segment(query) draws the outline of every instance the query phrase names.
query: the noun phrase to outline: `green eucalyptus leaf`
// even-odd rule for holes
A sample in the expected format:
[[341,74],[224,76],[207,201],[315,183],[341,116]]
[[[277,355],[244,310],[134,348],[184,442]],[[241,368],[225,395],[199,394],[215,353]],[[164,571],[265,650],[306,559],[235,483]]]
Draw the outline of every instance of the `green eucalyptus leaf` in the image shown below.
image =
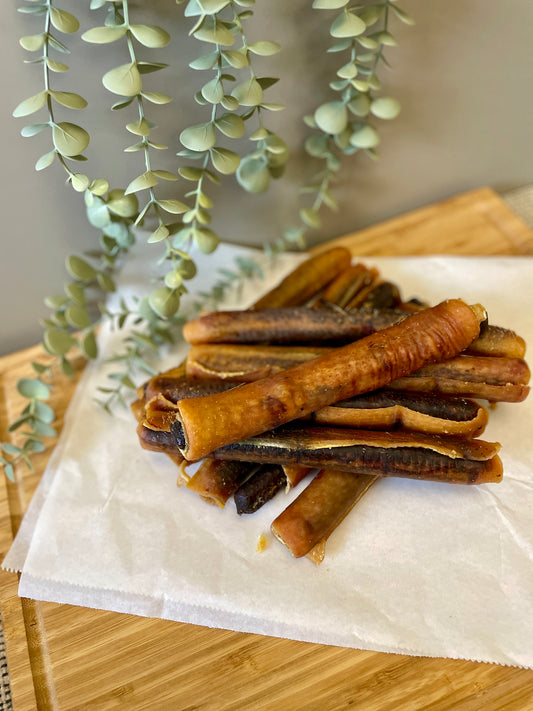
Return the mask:
[[196,70],[205,70],[213,68],[217,64],[219,56],[218,50],[216,50],[191,61],[189,64],[190,67]]
[[206,101],[212,104],[218,104],[224,96],[224,90],[222,82],[220,81],[218,77],[214,77],[214,78],[204,85],[201,90],[201,94]]
[[220,241],[218,235],[209,228],[197,228],[193,233],[193,237],[196,244],[202,253],[209,254],[215,250]]
[[133,97],[123,101],[120,101],[112,105],[112,110],[120,110],[127,107],[132,104],[133,98]]
[[83,259],[75,255],[67,257],[65,264],[68,273],[74,278],[81,281],[90,281],[94,279],[96,275],[96,270],[87,262]]
[[213,147],[210,152],[211,160],[213,165],[218,172],[226,175],[235,173],[239,166],[240,162],[240,156],[235,152],[225,148],[219,147]]
[[315,228],[319,228],[321,224],[321,221],[317,211],[309,208],[304,208],[299,211],[300,218],[308,227]]
[[38,34],[25,36],[20,38],[19,43],[25,50],[30,51],[37,51],[43,47],[46,40],[46,33],[42,33]]
[[49,328],[44,332],[43,339],[43,343],[48,352],[57,355],[65,355],[70,349],[74,345],[74,341],[68,333],[58,328]]
[[235,86],[231,94],[242,106],[256,106],[262,103],[263,97],[263,89],[257,80],[252,77],[252,78]]
[[141,75],[151,73],[162,70],[169,65],[165,63],[142,61],[137,61],[137,69]]
[[25,137],[30,137],[35,135],[39,133],[50,125],[47,123],[41,123],[39,124],[35,124],[26,126],[21,129],[21,135]]
[[47,100],[47,91],[45,90],[22,101],[14,110],[12,115],[17,118],[25,116],[34,113],[44,106]]
[[171,37],[167,32],[160,27],[137,24],[132,24],[129,28],[133,36],[143,45],[150,48],[160,48],[166,46],[170,41]]
[[194,151],[204,151],[213,147],[216,142],[216,133],[213,123],[209,122],[205,123],[199,124],[186,128],[180,135],[180,142],[187,148]]
[[17,383],[17,389],[20,394],[28,399],[47,400],[50,396],[50,391],[47,385],[38,379],[22,378]]
[[[69,297],[72,300],[81,305],[84,305],[86,302],[86,298],[85,294],[84,287],[81,283],[77,282],[71,282],[66,284],[64,288],[65,292]],[[66,326],[66,321],[62,325]]]
[[90,29],[82,34],[82,39],[90,43],[100,44],[111,43],[121,38],[126,34],[127,30],[126,26],[122,25],[123,26],[115,26],[95,27]]
[[151,293],[148,298],[150,307],[159,316],[164,319],[170,318],[175,314],[179,307],[180,299],[178,294],[173,290],[167,287],[160,287]]
[[156,230],[151,233],[147,239],[147,243],[156,243],[162,241],[168,237],[170,233],[168,228],[161,222],[156,229]]
[[90,191],[95,195],[100,196],[106,193],[109,189],[109,182],[105,179],[101,178],[97,178],[92,181],[89,187]]
[[336,43],[330,47],[327,51],[329,53],[335,53],[344,51],[351,47],[352,42],[352,38],[345,38]]
[[150,132],[150,126],[147,120],[143,117],[136,121],[126,124],[126,129],[131,133],[135,135],[144,136],[148,136]]
[[86,205],[86,212],[89,223],[98,229],[104,228],[111,220],[108,207],[103,200],[99,199],[93,200],[91,205]]
[[157,204],[165,211],[173,214],[182,214],[186,212],[189,208],[186,204],[174,199],[161,199],[163,200],[158,200]]
[[203,170],[199,168],[189,166],[180,167],[178,171],[180,176],[187,180],[192,181],[198,181],[202,178],[203,174]]
[[49,95],[58,103],[68,108],[80,110],[87,106],[87,101],[81,96],[72,92],[49,90]]
[[[364,21],[367,27],[374,25],[378,21],[382,14],[383,10],[383,5],[378,6],[370,6],[362,10],[359,14],[360,18]],[[394,8],[392,4],[388,6]]]
[[222,58],[232,67],[238,69],[243,68],[249,65],[249,60],[246,51],[238,50],[223,50],[221,54]]
[[358,71],[357,67],[353,62],[349,62],[342,67],[337,71],[337,75],[343,79],[351,79],[357,76]]
[[52,437],[57,436],[57,430],[45,422],[37,421],[34,424],[34,430],[38,435],[43,436]]
[[142,97],[154,104],[160,105],[164,105],[169,103],[173,100],[169,95],[157,92],[148,92],[142,91],[141,93]]
[[136,178],[129,183],[125,191],[126,195],[153,187],[158,184],[158,180],[153,171],[147,171]]
[[408,25],[415,25],[416,23],[414,19],[403,10],[395,4],[391,4],[390,7],[401,21]]
[[151,171],[155,176],[163,180],[169,181],[173,182],[178,180],[178,176],[174,173],[166,170],[155,169]]
[[332,10],[341,8],[348,4],[349,0],[313,0],[312,7],[315,9]]
[[245,132],[245,122],[241,117],[235,114],[227,113],[215,120],[216,127],[225,135],[231,138],[237,139],[243,136]]
[[338,38],[355,37],[360,35],[365,31],[366,26],[363,20],[353,13],[348,11],[343,11],[333,22],[330,28],[330,33],[333,37]]
[[55,148],[61,154],[68,157],[76,156],[84,151],[87,147],[90,140],[90,136],[84,129],[77,125],[67,122],[61,122],[54,125],[52,129],[52,137]]
[[69,49],[62,43],[53,36],[52,35],[48,35],[48,42],[50,46],[51,47],[57,51],[64,53],[69,53]]
[[84,356],[89,359],[95,359],[98,354],[98,349],[95,336],[93,331],[89,331],[83,335],[79,342],[79,346]]
[[351,100],[348,104],[348,108],[354,115],[362,117],[367,116],[370,111],[371,101],[369,97],[365,94],[360,94]]
[[234,36],[226,24],[216,19],[212,16],[206,16],[197,30],[193,33],[195,38],[199,40],[219,45],[230,46],[234,44],[235,38]]
[[317,126],[326,133],[334,135],[343,131],[347,125],[348,115],[346,105],[342,102],[329,102],[320,106],[315,112],[314,117]]
[[350,138],[350,144],[358,148],[373,148],[378,145],[380,141],[379,136],[373,127],[367,125],[355,131]]
[[234,97],[229,95],[225,95],[220,102],[224,109],[231,111],[235,111],[239,106],[238,100]]
[[125,96],[134,96],[139,94],[142,89],[142,79],[136,62],[132,62],[127,64],[122,65],[111,70],[105,74],[102,81],[105,87],[113,93]]
[[20,448],[15,445],[12,444],[7,442],[2,442],[0,445],[3,451],[7,454],[14,456],[20,454],[21,450]]
[[107,207],[113,214],[123,218],[132,218],[138,213],[138,201],[136,195],[126,195],[124,190],[116,189],[109,192]]
[[391,33],[387,31],[382,31],[371,35],[372,38],[376,40],[380,44],[387,46],[396,46],[397,42]]
[[88,328],[91,324],[91,320],[87,311],[85,308],[78,304],[72,304],[66,308],[65,314],[67,321],[72,327],[79,329]]
[[401,110],[400,104],[396,99],[388,97],[381,97],[373,100],[371,103],[370,110],[372,114],[382,119],[393,119],[397,117]]
[[219,12],[230,4],[230,0],[197,0],[198,4],[203,12],[206,14],[215,14]]
[[47,57],[46,62],[47,68],[56,73],[63,73],[68,71],[69,67],[65,64]]
[[55,413],[53,409],[48,405],[40,400],[37,400],[34,404],[34,413],[35,417],[43,422],[50,424],[55,420]]
[[269,185],[270,179],[270,174],[268,168],[264,159],[249,156],[242,159],[236,174],[238,183],[248,192],[256,194],[266,191]]
[[71,176],[71,183],[74,189],[78,192],[82,192],[89,188],[90,180],[87,175],[82,174],[78,173]]
[[279,111],[284,110],[285,106],[283,104],[267,102],[262,102],[261,104],[261,108],[271,111]]
[[262,56],[269,56],[273,55],[277,53],[281,50],[281,46],[277,42],[267,41],[259,41],[254,43],[248,44],[248,50],[254,54]]
[[327,155],[328,151],[328,137],[323,135],[313,135],[308,138],[305,143],[305,148],[308,154],[314,157],[321,158]]
[[53,150],[40,157],[37,161],[35,165],[35,170],[40,171],[48,167],[52,164],[55,159],[56,155],[57,155],[55,150]]
[[50,20],[53,26],[60,32],[68,34],[76,33],[78,31],[80,24],[76,17],[70,13],[55,7],[50,7]]
[[[100,287],[103,291],[108,292],[113,292],[117,289],[115,283],[110,275],[103,272],[98,272],[97,276],[97,280]],[[113,223],[116,224],[121,224],[119,223]]]

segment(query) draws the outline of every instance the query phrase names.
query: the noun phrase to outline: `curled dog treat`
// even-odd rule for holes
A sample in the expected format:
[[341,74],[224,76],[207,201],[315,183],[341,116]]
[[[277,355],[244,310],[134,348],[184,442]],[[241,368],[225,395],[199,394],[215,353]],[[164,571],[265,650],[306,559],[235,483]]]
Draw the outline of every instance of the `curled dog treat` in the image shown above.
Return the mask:
[[218,448],[274,428],[293,419],[304,417],[321,408],[343,399],[379,388],[432,362],[451,358],[470,344],[479,335],[479,324],[485,313],[481,307],[471,307],[460,300],[450,300],[408,317],[401,323],[290,369],[218,394],[178,401],[172,430],[176,436],[179,448],[186,459],[196,460],[206,456]]
[[316,307],[333,304],[343,308],[362,290],[370,286],[378,277],[378,271],[375,269],[368,269],[363,264],[359,263],[354,265],[351,265],[338,275],[315,300],[312,305]]
[[290,306],[305,304],[312,297],[335,278],[340,273],[350,265],[351,259],[351,253],[344,247],[334,247],[306,260],[295,269],[274,288],[255,302],[252,309],[261,309],[267,307]]
[[264,464],[249,477],[235,492],[233,496],[238,514],[250,514],[256,511],[271,499],[277,493],[281,490],[286,487],[287,480],[284,470],[280,465],[270,464]]
[[502,477],[502,464],[498,454],[500,444],[487,442],[477,439],[469,440],[457,437],[417,434],[406,432],[386,432],[342,429],[325,427],[301,427],[287,425],[277,429],[216,450],[215,456],[220,459],[235,459],[243,461],[267,461],[281,464],[294,463],[317,468],[331,468],[354,474],[366,474],[385,477],[390,476],[460,484],[498,483]]
[[308,556],[317,565],[323,560],[326,542],[328,538],[360,499],[380,477],[366,474],[353,474],[332,469],[322,469],[284,511],[271,523],[271,530],[274,536],[290,550],[294,557]]
[[187,488],[197,494],[206,502],[223,508],[228,500],[239,488],[258,468],[258,464],[241,461],[221,461],[207,458],[202,462],[195,473],[186,484]]

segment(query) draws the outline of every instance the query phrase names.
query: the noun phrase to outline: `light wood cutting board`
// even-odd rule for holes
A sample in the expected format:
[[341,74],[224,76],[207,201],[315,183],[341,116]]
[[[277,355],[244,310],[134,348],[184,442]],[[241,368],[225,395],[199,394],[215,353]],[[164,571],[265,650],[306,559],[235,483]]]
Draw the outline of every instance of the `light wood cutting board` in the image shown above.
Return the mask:
[[[21,600],[17,595],[17,575],[0,573],[0,600],[6,636],[11,686],[16,711],[39,709],[83,710],[142,709],[161,711],[331,711],[345,709],[388,711],[427,709],[434,711],[522,711],[533,706],[533,671],[461,660],[437,659],[346,649],[214,629],[64,605]],[[357,257],[424,254],[533,255],[533,233],[505,205],[493,191],[485,187],[329,242],[347,245]],[[52,445],[37,460],[33,474],[20,467],[15,484],[0,480],[0,553],[4,558],[50,455]],[[32,348],[0,359],[0,437],[5,441],[7,425],[21,410],[14,386],[20,377],[31,375],[30,361],[40,356],[40,349]],[[61,419],[77,380],[61,382],[53,394],[56,409]],[[78,377],[84,365],[80,359],[77,365]]]

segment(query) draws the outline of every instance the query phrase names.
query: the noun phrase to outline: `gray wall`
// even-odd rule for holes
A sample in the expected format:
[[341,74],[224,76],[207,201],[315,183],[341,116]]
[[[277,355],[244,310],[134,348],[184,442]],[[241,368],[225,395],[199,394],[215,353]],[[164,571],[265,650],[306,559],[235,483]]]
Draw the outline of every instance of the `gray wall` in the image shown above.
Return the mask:
[[[533,182],[532,114],[533,4],[530,0],[404,0],[401,6],[417,19],[416,27],[394,24],[399,46],[387,52],[393,69],[382,71],[386,92],[399,98],[404,110],[394,122],[381,122],[381,160],[375,163],[362,154],[346,161],[336,195],[342,205],[338,214],[332,214],[315,241],[356,229],[484,184],[501,191]],[[29,56],[18,45],[19,36],[39,31],[38,21],[16,12],[17,2],[1,2],[0,9],[2,108],[0,115],[3,175],[0,195],[3,226],[0,271],[0,302],[2,306],[0,354],[38,342],[41,330],[37,320],[46,313],[41,299],[61,290],[64,279],[63,261],[66,256],[89,248],[98,234],[86,223],[81,197],[64,184],[63,172],[56,166],[37,174],[33,168],[36,158],[49,149],[47,135],[23,139],[19,130],[28,120],[11,118],[11,110],[22,99],[41,90],[39,68],[22,63]],[[272,115],[271,126],[279,130],[293,151],[294,161],[283,184],[277,182],[267,194],[245,200],[232,179],[214,193],[216,229],[230,240],[256,244],[272,239],[292,220],[298,205],[298,187],[306,170],[313,169],[301,148],[305,130],[299,117],[330,97],[327,86],[339,59],[333,54],[326,59],[322,49],[328,46],[327,14],[310,9],[311,0],[265,0],[257,3],[256,16],[248,25],[251,39],[278,39],[284,51],[271,59],[265,73],[277,73],[289,66],[294,70],[269,92],[269,100],[287,103],[287,111]],[[73,67],[65,76],[55,75],[58,88],[80,91],[91,104],[81,115],[65,110],[62,120],[78,120],[95,136],[87,152],[91,175],[106,175],[115,186],[123,186],[140,171],[138,154],[122,154],[131,137],[123,130],[126,114],[108,110],[115,100],[100,85],[101,74],[127,59],[119,45],[90,46],[68,37],[74,55],[65,59]],[[187,97],[198,87],[199,76],[185,65],[195,44],[182,29],[164,53],[151,52],[157,60],[164,55],[171,61],[180,60],[182,66],[149,77],[153,89]],[[186,98],[152,112],[159,127],[153,137],[170,145],[159,167],[172,168],[180,128],[203,119],[200,108]],[[181,11],[172,0],[135,3],[134,16],[142,21],[143,6],[152,8],[150,23],[168,26]],[[59,6],[76,13],[85,28],[95,21],[86,0],[62,0]]]

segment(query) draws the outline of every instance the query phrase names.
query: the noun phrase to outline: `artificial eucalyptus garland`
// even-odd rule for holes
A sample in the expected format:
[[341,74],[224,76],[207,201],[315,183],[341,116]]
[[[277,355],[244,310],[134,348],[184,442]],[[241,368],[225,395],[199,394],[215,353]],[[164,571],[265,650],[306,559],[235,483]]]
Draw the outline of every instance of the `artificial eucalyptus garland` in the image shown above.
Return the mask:
[[[41,91],[21,102],[12,113],[16,118],[45,113],[45,118],[21,128],[26,138],[48,130],[52,148],[38,159],[34,168],[40,171],[60,164],[74,190],[84,195],[86,218],[99,232],[98,247],[81,256],[73,255],[65,260],[69,278],[62,293],[45,300],[52,313],[44,320],[43,350],[53,358],[46,363],[33,362],[36,377],[19,380],[17,390],[28,402],[9,430],[19,432],[18,445],[4,441],[0,461],[8,478],[13,478],[15,466],[22,460],[31,468],[31,453],[45,450],[43,437],[56,436],[54,411],[47,403],[57,367],[68,376],[73,372],[68,355],[79,350],[89,360],[97,356],[96,330],[105,318],[120,329],[127,321],[136,324],[124,341],[124,352],[114,356],[121,369],[112,374],[111,387],[103,389],[101,404],[110,411],[116,402],[125,403],[137,371],[153,372],[146,359],[147,349],[156,353],[162,344],[175,341],[183,321],[179,304],[188,280],[196,275],[193,248],[209,255],[222,239],[211,224],[214,203],[208,188],[230,178],[251,194],[267,190],[271,180],[281,178],[290,153],[286,142],[268,126],[268,113],[284,109],[266,96],[279,77],[257,76],[254,57],[269,57],[282,49],[278,43],[269,39],[247,42],[246,24],[253,16],[254,0],[176,0],[176,22],[187,23],[189,34],[199,42],[200,54],[188,64],[203,77],[193,99],[205,109],[205,121],[182,129],[178,136],[176,171],[157,168],[157,155],[169,147],[153,139],[154,125],[150,118],[150,106],[171,104],[172,96],[150,90],[149,75],[165,69],[166,63],[143,58],[143,48],[159,49],[171,42],[170,32],[158,26],[136,23],[128,0],[91,0],[90,6],[99,22],[82,33],[82,39],[95,46],[124,42],[130,61],[111,69],[101,78],[105,88],[120,99],[110,107],[127,115],[125,127],[136,141],[124,150],[140,155],[138,172],[124,188],[112,188],[104,177],[91,177],[78,169],[90,140],[89,132],[77,123],[63,120],[63,110],[83,111],[88,102],[78,93],[54,89],[53,76],[70,68],[58,58],[70,52],[64,37],[79,32],[80,22],[71,12],[55,6],[54,0],[28,0],[19,11],[35,17],[41,24],[40,32],[22,37],[19,44],[35,57],[29,62],[40,67],[43,79]],[[338,209],[332,190],[344,157],[362,152],[375,159],[379,136],[373,119],[394,119],[401,108],[395,99],[380,95],[379,67],[387,63],[385,49],[396,44],[390,25],[391,15],[405,24],[414,22],[393,0],[366,0],[354,6],[347,0],[314,0],[311,7],[325,13],[333,43],[327,51],[339,55],[339,67],[330,85],[333,97],[303,119],[306,126],[305,150],[320,166],[302,189],[302,200],[294,223],[263,249],[270,255],[306,246],[308,232],[322,225],[322,208]],[[163,278],[149,296],[132,304],[121,300],[119,312],[112,312],[102,303],[95,318],[89,307],[89,291],[114,292],[114,276],[140,232],[159,252],[156,257],[168,266]],[[229,289],[261,271],[255,261],[238,259],[233,270],[225,271],[202,303],[216,304]],[[175,197],[165,199],[158,194],[161,183],[176,183]]]

